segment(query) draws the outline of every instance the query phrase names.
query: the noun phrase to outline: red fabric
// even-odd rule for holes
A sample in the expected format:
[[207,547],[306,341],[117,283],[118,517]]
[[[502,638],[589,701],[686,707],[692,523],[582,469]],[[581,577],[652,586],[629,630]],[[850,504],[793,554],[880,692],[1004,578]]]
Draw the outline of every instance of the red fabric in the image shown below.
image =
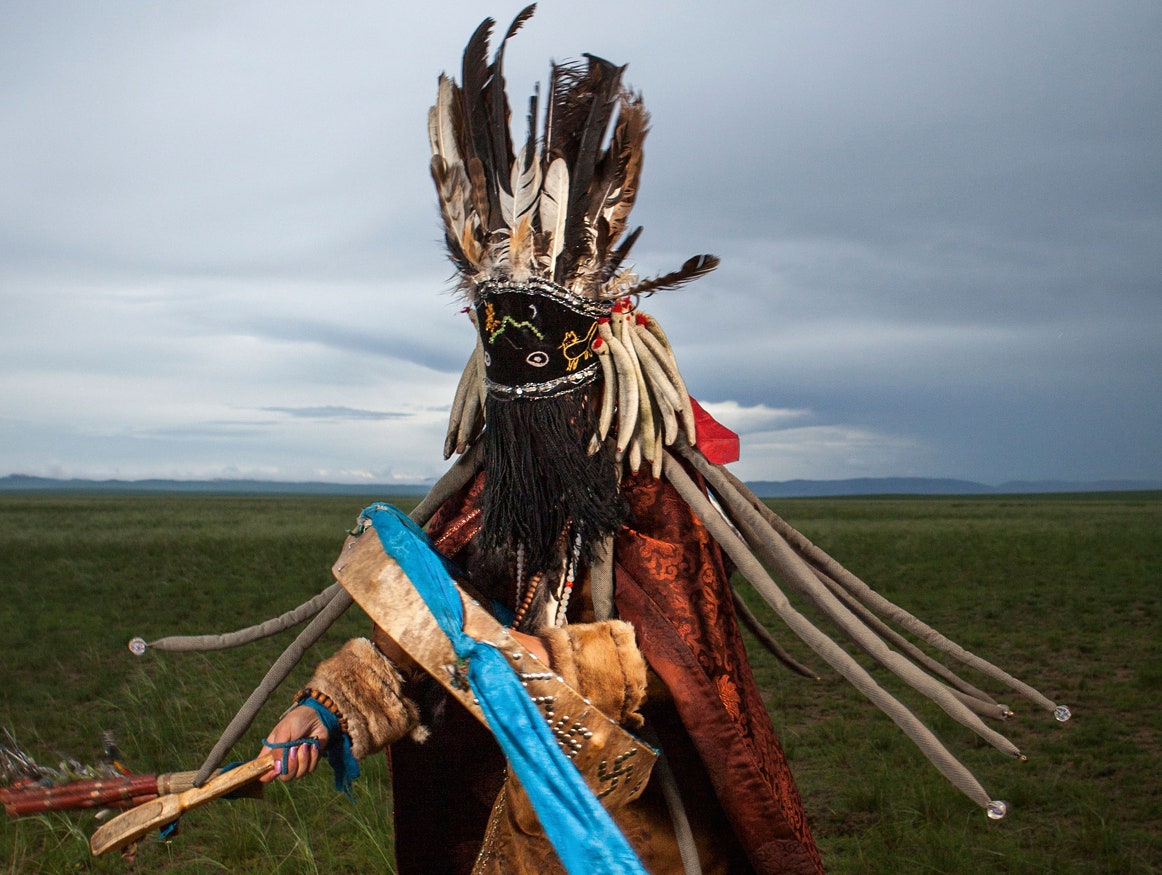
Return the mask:
[[697,446],[711,463],[722,465],[732,463],[740,459],[740,442],[737,434],[713,418],[693,397],[689,397],[694,414]]
[[801,799],[747,661],[720,552],[687,504],[667,482],[638,475],[626,484],[634,522],[621,531],[616,544],[617,569],[616,600],[620,617],[634,624],[643,655],[669,688],[683,722],[701,756],[723,808],[756,871],[762,875],[816,875],[824,870],[804,815]]

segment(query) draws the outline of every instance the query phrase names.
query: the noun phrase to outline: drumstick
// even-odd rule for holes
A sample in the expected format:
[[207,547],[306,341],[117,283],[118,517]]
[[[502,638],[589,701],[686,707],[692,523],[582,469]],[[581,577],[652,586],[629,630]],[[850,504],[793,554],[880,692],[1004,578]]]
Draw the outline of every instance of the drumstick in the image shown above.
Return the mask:
[[100,855],[112,850],[119,850],[137,841],[152,830],[173,822],[184,812],[232,792],[258,779],[274,766],[274,754],[268,751],[255,759],[213,777],[201,787],[195,787],[180,793],[164,795],[123,813],[96,830],[90,840],[92,855]]

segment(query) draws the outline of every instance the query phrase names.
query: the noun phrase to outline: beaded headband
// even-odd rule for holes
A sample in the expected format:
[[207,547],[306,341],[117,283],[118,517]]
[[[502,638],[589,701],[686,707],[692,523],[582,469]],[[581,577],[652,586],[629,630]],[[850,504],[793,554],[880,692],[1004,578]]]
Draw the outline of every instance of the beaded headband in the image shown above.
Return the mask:
[[539,399],[558,396],[595,381],[602,372],[592,345],[598,334],[598,320],[610,316],[611,303],[596,303],[546,280],[531,277],[523,283],[487,281],[477,286],[475,310],[482,342],[485,368],[485,386],[494,397]]

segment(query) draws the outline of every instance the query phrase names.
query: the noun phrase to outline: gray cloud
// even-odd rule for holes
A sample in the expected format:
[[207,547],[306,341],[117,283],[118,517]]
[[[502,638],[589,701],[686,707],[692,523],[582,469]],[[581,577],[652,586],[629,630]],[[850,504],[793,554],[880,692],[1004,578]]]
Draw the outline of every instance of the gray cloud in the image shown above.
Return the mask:
[[321,407],[301,407],[297,408],[279,407],[272,407],[262,408],[267,412],[280,413],[296,418],[331,420],[379,421],[405,418],[411,414],[399,412],[390,412],[365,410],[336,406],[323,406]]
[[[981,479],[1158,477],[1162,426],[1155,378],[1162,370],[1162,179],[1159,169],[1162,10],[1154,2],[794,3],[642,3],[596,2],[580,10],[543,5],[505,58],[516,102],[554,59],[589,51],[626,62],[654,117],[637,220],[647,228],[635,254],[642,273],[666,271],[697,251],[720,253],[724,266],[691,288],[645,301],[673,338],[692,391],[744,435],[744,475],[763,479],[920,474]],[[216,470],[285,478],[433,476],[442,469],[440,420],[473,337],[452,296],[426,164],[425,115],[439,70],[457,70],[460,48],[483,12],[455,1],[435,20],[424,10],[362,2],[331,8],[294,0],[280,4],[10,4],[0,12],[0,160],[7,169],[0,183],[0,472],[214,476]],[[493,11],[503,23],[520,5]]]

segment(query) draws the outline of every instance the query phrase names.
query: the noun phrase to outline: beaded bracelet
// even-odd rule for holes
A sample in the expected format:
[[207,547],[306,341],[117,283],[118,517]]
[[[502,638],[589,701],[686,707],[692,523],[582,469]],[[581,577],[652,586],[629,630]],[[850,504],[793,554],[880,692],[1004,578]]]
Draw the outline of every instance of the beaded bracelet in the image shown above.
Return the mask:
[[338,722],[341,730],[345,734],[349,734],[348,724],[345,718],[332,699],[325,694],[317,690],[308,687],[302,689],[298,694],[296,698],[296,704],[300,704],[306,699],[311,699],[317,702],[334,715]]

